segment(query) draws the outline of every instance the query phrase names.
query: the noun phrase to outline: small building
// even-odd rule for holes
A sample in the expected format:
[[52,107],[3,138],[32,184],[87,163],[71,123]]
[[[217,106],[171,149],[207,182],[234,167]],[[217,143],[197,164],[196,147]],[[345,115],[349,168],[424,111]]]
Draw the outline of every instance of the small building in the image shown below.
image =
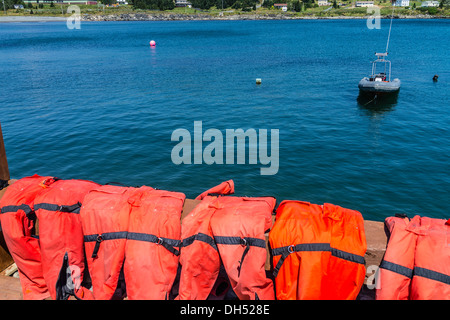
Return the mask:
[[421,7],[438,7],[439,5],[439,1],[423,1],[421,5]]
[[356,1],[355,6],[356,7],[373,7],[374,5],[374,1]]
[[24,6],[23,5],[15,4],[14,5],[14,9],[24,9]]
[[410,0],[396,0],[397,1],[393,4],[396,6],[401,7],[408,7],[410,4]]
[[175,6],[178,7],[189,7],[189,9],[192,5],[191,2],[190,2],[186,0],[175,0]]
[[327,6],[332,4],[327,1],[329,0],[318,0],[317,2],[318,6]]
[[280,9],[283,11],[287,11],[287,4],[281,3],[275,3],[274,6],[275,8]]

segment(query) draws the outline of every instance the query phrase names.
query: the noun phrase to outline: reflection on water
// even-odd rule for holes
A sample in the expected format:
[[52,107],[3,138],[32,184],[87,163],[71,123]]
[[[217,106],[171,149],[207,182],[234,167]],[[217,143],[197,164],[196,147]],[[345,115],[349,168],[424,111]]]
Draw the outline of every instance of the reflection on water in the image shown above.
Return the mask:
[[357,98],[357,102],[360,109],[364,111],[368,116],[374,116],[388,112],[393,110],[393,108],[397,105],[398,97],[398,91],[390,94],[380,95],[369,95],[363,92],[360,92]]

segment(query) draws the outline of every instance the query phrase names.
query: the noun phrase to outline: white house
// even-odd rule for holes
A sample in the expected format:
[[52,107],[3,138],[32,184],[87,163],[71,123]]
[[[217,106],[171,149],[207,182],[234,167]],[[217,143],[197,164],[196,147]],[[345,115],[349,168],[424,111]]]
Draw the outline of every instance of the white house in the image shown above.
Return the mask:
[[178,7],[189,7],[190,9],[191,5],[191,2],[190,2],[186,0],[175,0],[175,6]]
[[393,5],[401,7],[406,7],[410,5],[410,1],[408,0],[396,0],[395,4]]
[[318,6],[325,6],[332,5],[327,1],[329,0],[318,0]]
[[287,4],[281,3],[276,3],[275,2],[274,7],[282,10],[283,11],[287,11]]
[[355,6],[356,7],[373,7],[374,5],[374,1],[356,1]]
[[425,1],[423,2],[422,2],[421,6],[424,7],[438,7],[439,5],[439,1]]

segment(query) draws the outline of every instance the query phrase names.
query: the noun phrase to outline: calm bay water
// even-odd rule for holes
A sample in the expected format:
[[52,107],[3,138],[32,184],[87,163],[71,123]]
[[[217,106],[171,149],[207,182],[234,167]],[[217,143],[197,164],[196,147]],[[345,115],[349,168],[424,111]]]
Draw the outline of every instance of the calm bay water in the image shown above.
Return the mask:
[[[92,180],[100,183],[119,182],[134,186],[143,185],[183,192],[190,198],[225,180],[234,179],[237,195],[258,196],[274,195],[278,200],[291,199],[320,203],[328,202],[361,211],[365,219],[380,220],[399,212],[449,219],[448,209],[450,177],[449,163],[450,145],[449,123],[450,73],[450,20],[394,20],[389,50],[393,76],[402,79],[402,88],[396,100],[369,104],[358,99],[358,81],[369,73],[375,51],[384,52],[390,20],[383,20],[381,30],[368,30],[365,20],[327,20],[301,21],[185,21],[163,22],[81,22],[81,30],[69,30],[63,22],[41,23],[0,23],[0,116],[12,178],[35,174]],[[260,175],[260,165],[174,165],[171,160],[171,152],[176,143],[171,141],[171,133],[180,127],[194,133],[194,121],[202,121],[204,131],[213,127],[224,133],[226,129],[279,129],[279,172],[268,177]],[[148,44],[152,38],[158,43],[152,50]],[[440,75],[437,84],[431,80],[434,74]],[[262,85],[255,85],[255,78],[262,78]]]

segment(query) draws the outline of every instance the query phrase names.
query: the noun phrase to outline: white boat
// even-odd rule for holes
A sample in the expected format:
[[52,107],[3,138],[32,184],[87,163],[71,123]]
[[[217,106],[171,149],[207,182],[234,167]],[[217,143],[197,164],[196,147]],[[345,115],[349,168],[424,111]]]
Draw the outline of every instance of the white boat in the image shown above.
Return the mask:
[[[365,77],[361,79],[358,85],[360,91],[371,94],[377,95],[394,93],[399,91],[401,85],[401,81],[397,78],[391,80],[391,62],[385,59],[387,52],[383,53],[375,53],[377,59],[372,62],[372,72],[369,77]],[[379,72],[377,72],[377,66],[382,65],[382,71],[378,67]]]

